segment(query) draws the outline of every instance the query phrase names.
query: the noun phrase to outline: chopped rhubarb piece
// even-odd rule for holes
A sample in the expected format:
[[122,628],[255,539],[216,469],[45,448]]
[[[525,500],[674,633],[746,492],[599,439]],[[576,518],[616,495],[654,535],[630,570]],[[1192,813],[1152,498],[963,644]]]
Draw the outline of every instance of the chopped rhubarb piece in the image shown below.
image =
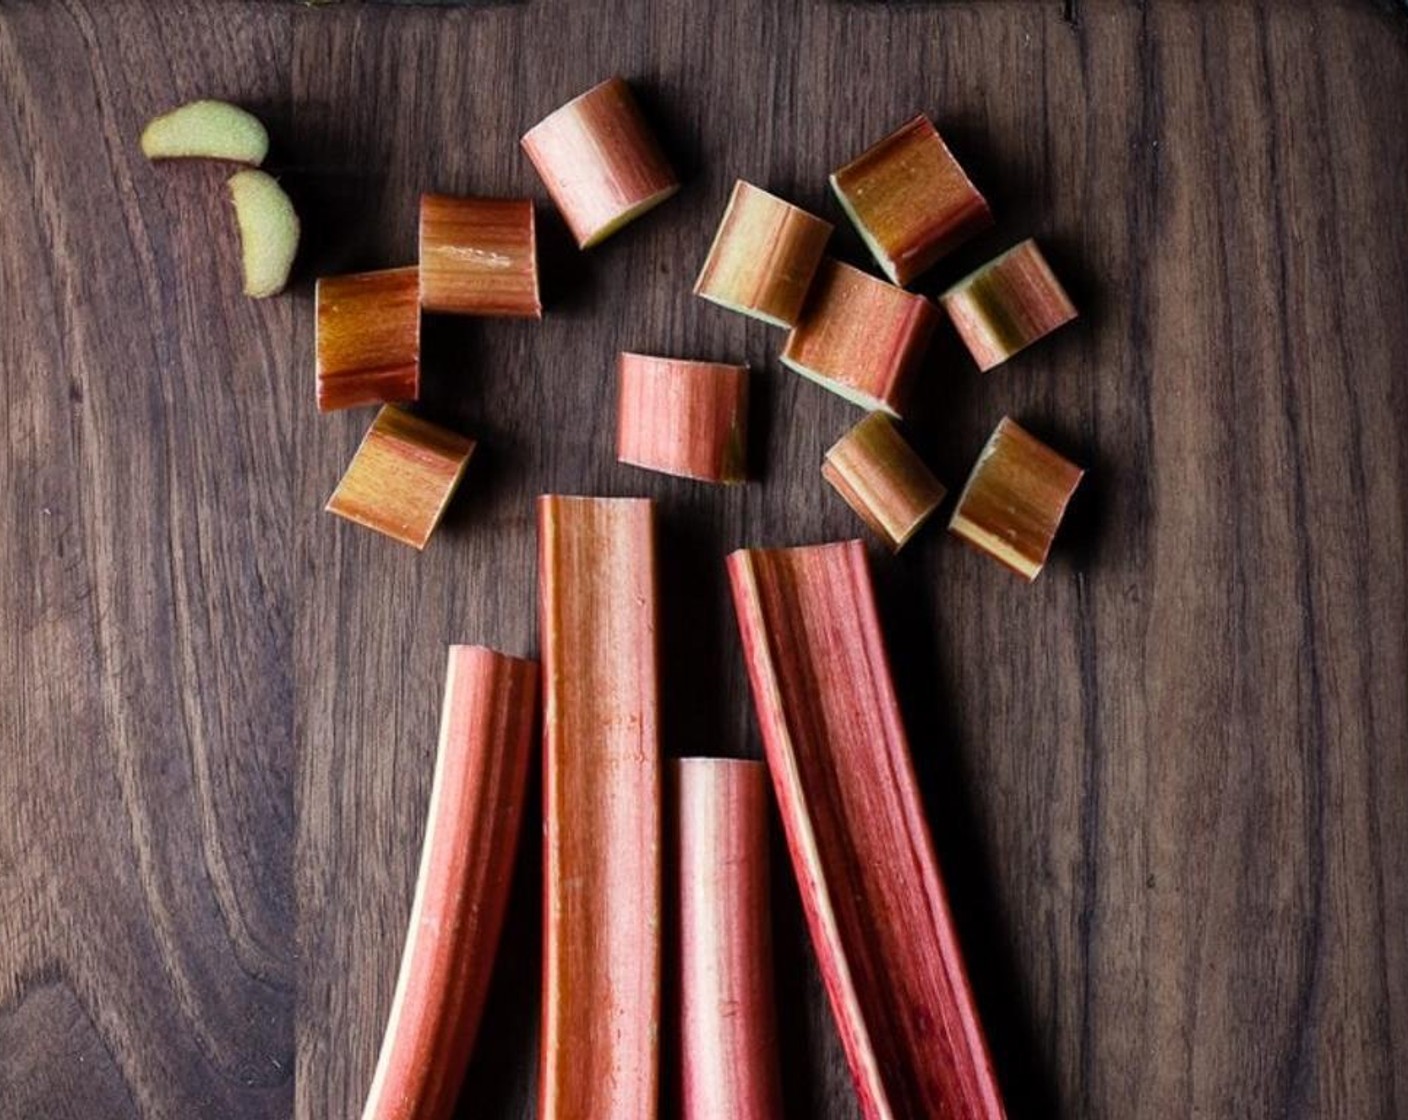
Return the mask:
[[994,224],[989,206],[949,150],[933,123],[921,113],[829,177],[836,195],[878,263],[895,284],[906,285],[963,242]]
[[842,263],[828,259],[821,264],[801,316],[789,335],[781,359],[786,366],[869,411],[880,410],[899,417],[907,382],[920,362],[938,321],[938,313],[932,302]]
[[1003,418],[980,454],[951,517],[950,531],[1031,582],[1042,570],[1066,508],[1085,472],[1026,432],[1008,417]]
[[471,1054],[489,983],[509,894],[537,718],[538,665],[481,647],[451,646],[440,735],[416,889],[394,998],[363,1120],[446,1120],[452,1116],[464,1069]]
[[748,370],[746,366],[659,358],[623,352],[619,358],[618,460],[635,466],[696,480],[729,483],[746,480],[746,431],[748,404]]
[[391,406],[381,408],[325,509],[329,512],[422,550],[441,518],[463,474],[475,445],[473,441]]
[[427,194],[422,197],[420,216],[420,303],[426,310],[474,316],[541,318],[533,206],[532,201],[466,198]]
[[570,1120],[585,1116],[631,1120],[653,1120],[657,1113],[661,895],[661,765],[658,727],[657,620],[653,508],[648,500],[546,496],[539,500],[540,629],[544,669],[544,841],[545,957],[538,1120]]
[[876,412],[861,420],[827,452],[821,473],[874,532],[882,538],[894,552],[900,550],[941,503],[947,492],[885,414]]
[[266,298],[281,293],[287,285],[299,244],[301,226],[296,212],[288,195],[273,177],[261,170],[247,169],[236,173],[228,179],[227,186],[234,209],[241,242],[244,294],[252,298]]
[[151,120],[144,129],[140,141],[143,154],[152,160],[179,158],[203,158],[244,163],[256,167],[261,164],[267,154],[269,143],[267,132],[262,123],[246,110],[222,101],[205,99],[189,102]]
[[1077,312],[1034,240],[1026,240],[974,272],[946,292],[940,300],[980,369],[990,370],[1034,342],[1077,317]]
[[693,292],[712,302],[777,326],[790,327],[796,322],[832,231],[832,224],[739,179],[735,187]]
[[764,764],[755,761],[691,758],[675,761],[673,773],[677,812],[676,847],[680,941],[681,1111],[682,1120],[775,1120],[782,1115],[772,977],[768,865],[767,778]]
[[1003,1109],[926,823],[882,638],[864,548],[855,541],[803,548],[735,551],[728,562],[743,645],[767,759],[814,947],[865,1117],[907,1120],[935,1117],[1000,1120]]
[[419,392],[420,313],[417,267],[400,268],[320,278],[316,286],[316,359],[317,405],[321,412],[366,405],[415,401]]
[[680,185],[624,79],[612,76],[549,115],[522,137],[521,143],[582,250],[592,247],[674,194]]

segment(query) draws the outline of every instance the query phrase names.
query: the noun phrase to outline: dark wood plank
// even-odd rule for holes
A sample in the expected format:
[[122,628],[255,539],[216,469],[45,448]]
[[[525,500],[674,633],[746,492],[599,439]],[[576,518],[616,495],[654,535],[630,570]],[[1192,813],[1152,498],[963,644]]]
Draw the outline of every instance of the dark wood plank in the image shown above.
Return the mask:
[[[1408,837],[1408,322],[1408,135],[1408,38],[1379,6],[1081,2],[663,6],[542,0],[462,11],[74,0],[0,8],[0,426],[0,673],[0,1117],[356,1115],[388,1008],[416,867],[447,642],[472,639],[524,653],[535,649],[533,495],[545,490],[655,495],[660,501],[669,751],[753,755],[758,747],[719,557],[737,544],[815,541],[860,531],[815,468],[854,412],[777,367],[778,334],[694,300],[687,292],[733,178],[744,175],[838,221],[838,252],[866,263],[825,188],[825,173],[917,108],[929,110],[994,201],[1000,228],[935,271],[931,292],[1023,234],[1040,236],[1086,314],[1080,324],[984,377],[945,332],[911,426],[927,457],[953,486],[1003,411],[1092,469],[1050,569],[1030,588],[934,531],[875,567],[902,697],[975,986],[1014,1116],[1399,1117],[1408,1107],[1408,874],[1400,857]],[[369,416],[316,416],[311,399],[311,277],[413,260],[419,190],[542,195],[516,137],[552,107],[611,71],[631,77],[689,182],[678,199],[594,252],[577,254],[549,207],[540,212],[549,316],[541,323],[429,321],[426,411],[484,440],[445,529],[421,556],[319,513]],[[757,369],[756,484],[725,493],[614,464],[612,358],[621,347],[748,361]],[[147,115],[195,93],[231,96],[264,113],[309,232],[294,293],[263,305],[239,298],[217,168],[146,166],[133,141]],[[466,1087],[466,1115],[531,1117],[537,1020],[538,844],[530,828],[485,1034]],[[778,842],[777,966],[790,1116],[848,1118],[856,1109]]]

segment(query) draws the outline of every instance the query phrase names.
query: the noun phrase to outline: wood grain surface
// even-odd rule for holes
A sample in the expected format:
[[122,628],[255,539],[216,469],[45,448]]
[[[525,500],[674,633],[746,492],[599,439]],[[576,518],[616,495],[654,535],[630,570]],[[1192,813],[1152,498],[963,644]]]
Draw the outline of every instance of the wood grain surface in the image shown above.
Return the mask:
[[[933,348],[909,434],[953,490],[1003,412],[1090,470],[1046,573],[1030,588],[932,526],[896,560],[875,553],[876,578],[917,767],[1001,1081],[1014,1117],[1401,1117],[1408,1114],[1408,297],[1408,36],[1385,4],[1049,0],[891,4],[798,0],[700,5],[538,0],[461,10],[170,0],[4,0],[0,19],[0,1118],[355,1117],[370,1081],[409,912],[430,780],[446,645],[455,640],[535,652],[533,496],[547,490],[655,496],[659,501],[667,753],[759,754],[721,559],[731,547],[831,540],[863,531],[817,467],[857,412],[778,367],[782,335],[688,294],[735,176],[744,176],[837,222],[840,256],[869,263],[824,186],[826,174],[917,110],[928,110],[993,204],[999,225],[927,278],[931,293],[1022,236],[1036,235],[1084,313],[1079,323],[982,376],[946,329]],[[371,416],[314,410],[312,282],[317,274],[411,263],[420,190],[544,197],[516,139],[549,110],[614,71],[630,78],[686,181],[681,195],[597,250],[579,255],[550,207],[540,208],[545,320],[426,322],[424,412],[482,440],[461,495],[423,556],[319,512]],[[614,361],[621,348],[754,365],[753,485],[726,490],[656,476],[613,462]],[[195,95],[230,97],[262,114],[308,233],[292,294],[261,304],[243,299],[219,167],[147,165],[135,142],[147,117]],[[540,842],[530,826],[464,1115],[532,1117],[539,990]],[[776,967],[788,1117],[852,1118],[856,1109],[782,849],[774,835]]]

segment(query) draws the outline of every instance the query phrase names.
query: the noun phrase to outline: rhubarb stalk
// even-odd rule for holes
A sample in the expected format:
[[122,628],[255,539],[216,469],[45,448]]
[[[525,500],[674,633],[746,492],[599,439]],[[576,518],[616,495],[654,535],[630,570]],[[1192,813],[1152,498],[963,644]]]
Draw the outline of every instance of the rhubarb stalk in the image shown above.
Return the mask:
[[485,1001],[509,893],[537,717],[538,665],[480,647],[451,646],[439,741],[416,890],[394,998],[363,1120],[443,1120],[451,1116]]
[[541,650],[544,658],[545,956],[538,1120],[653,1120],[657,1111],[661,893],[661,768],[657,718],[656,587],[652,504],[647,500],[545,496],[538,501]]
[[777,326],[792,327],[798,316],[832,230],[831,224],[740,179],[735,185],[726,210],[693,292],[720,305]]
[[864,1114],[870,1120],[1001,1120],[1003,1110],[928,831],[887,661],[863,546],[853,541],[805,548],[737,551],[728,562],[747,666],[772,780],[814,946]]
[[677,817],[676,844],[680,936],[681,1114],[684,1120],[774,1120],[782,1115],[776,1048],[776,1026],[772,985],[768,874],[767,777],[762,762],[689,757],[672,766]]
[[1084,472],[1007,418],[1003,418],[980,454],[954,510],[950,524],[950,531],[1031,582],[1037,577],[1045,563],[1066,508]]
[[988,205],[950,151],[932,122],[921,113],[832,175],[829,180],[841,204],[879,264],[894,283],[905,286],[958,245],[994,224]]
[[460,198],[428,194],[421,197],[419,253],[420,303],[428,311],[491,317],[541,318],[533,204],[527,200]]
[[973,357],[983,371],[990,370],[1034,342],[1077,317],[1077,312],[1034,240],[1026,240],[974,272],[946,292],[940,300]]
[[379,411],[326,507],[326,511],[374,530],[421,550],[440,520],[464,472],[476,443],[388,404]]
[[748,399],[748,370],[746,366],[679,360],[624,353],[619,358],[618,458],[621,462],[682,477],[711,482],[742,482],[746,476],[746,434]]
[[789,335],[781,359],[786,366],[869,411],[880,410],[899,417],[904,401],[907,382],[920,362],[939,317],[932,302],[837,261],[827,259],[818,270],[802,314]]
[[941,503],[947,492],[885,414],[876,412],[864,418],[827,451],[821,473],[874,532],[878,534],[894,552],[900,550]]
[[365,405],[415,401],[419,392],[420,311],[417,267],[399,268],[322,278],[316,283],[316,365],[317,405],[321,412]]
[[680,185],[625,80],[612,76],[558,109],[525,134],[520,142],[582,250],[595,245],[674,194]]

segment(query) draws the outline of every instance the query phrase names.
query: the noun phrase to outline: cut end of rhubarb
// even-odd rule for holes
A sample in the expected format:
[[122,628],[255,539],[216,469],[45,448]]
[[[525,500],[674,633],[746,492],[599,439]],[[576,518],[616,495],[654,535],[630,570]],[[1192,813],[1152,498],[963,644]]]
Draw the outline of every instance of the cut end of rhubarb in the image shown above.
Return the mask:
[[902,548],[937,509],[947,492],[885,414],[873,413],[858,423],[827,452],[822,469],[823,476],[872,530],[895,552]]
[[680,185],[625,81],[617,76],[604,81],[555,111],[524,135],[521,143],[582,250],[594,246],[675,193]]
[[672,475],[706,482],[739,483],[746,480],[748,370],[746,366],[672,359],[625,353],[619,358],[617,453],[620,462]]
[[1030,582],[1041,572],[1068,504],[1085,472],[1023,430],[1009,418],[1004,417],[983,449],[959,499],[950,522],[950,531]]
[[381,409],[326,507],[326,511],[381,533],[419,550],[423,549],[440,520],[464,472],[474,448],[475,442],[389,405]]
[[829,177],[840,204],[887,275],[896,285],[906,285],[960,244],[993,224],[992,212],[928,118],[921,113]]
[[480,199],[427,195],[422,197],[420,221],[420,293],[422,305],[429,311],[488,317],[541,318],[533,203],[527,200]]
[[735,187],[693,292],[719,305],[777,326],[791,327],[797,320],[832,230],[831,224],[740,179]]
[[420,306],[418,268],[410,267],[320,278],[316,286],[316,366],[317,406],[321,412],[372,404],[416,401],[419,387]]
[[203,158],[244,163],[256,167],[262,163],[268,152],[268,135],[262,123],[250,113],[234,105],[216,100],[196,100],[152,119],[144,129],[140,142],[143,153],[148,159]]
[[991,261],[948,290],[940,300],[977,364],[984,371],[994,368],[1034,342],[1078,317],[1076,310],[1034,240],[1027,240]]
[[262,170],[245,170],[232,175],[227,184],[235,211],[241,240],[245,294],[253,298],[264,298],[278,294],[287,284],[299,243],[300,223],[290,199],[276,180]]
[[780,360],[791,369],[864,408],[900,416],[909,379],[920,364],[939,317],[931,301],[830,258],[821,264],[801,316],[788,338]]

